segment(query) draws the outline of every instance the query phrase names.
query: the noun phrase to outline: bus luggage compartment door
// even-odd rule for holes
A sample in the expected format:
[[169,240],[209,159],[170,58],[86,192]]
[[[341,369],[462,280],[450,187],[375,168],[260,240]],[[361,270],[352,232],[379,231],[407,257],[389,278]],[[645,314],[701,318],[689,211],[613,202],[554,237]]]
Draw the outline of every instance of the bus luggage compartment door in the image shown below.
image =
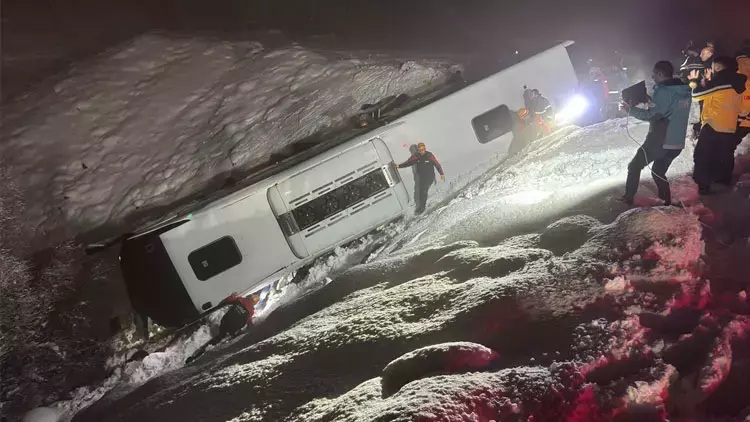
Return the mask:
[[398,216],[403,212],[402,203],[406,193],[397,172],[392,169],[392,160],[386,146],[377,138],[367,143],[343,152],[280,183],[269,189],[268,198],[291,248],[298,257],[302,258],[319,253],[355,236],[363,234]]

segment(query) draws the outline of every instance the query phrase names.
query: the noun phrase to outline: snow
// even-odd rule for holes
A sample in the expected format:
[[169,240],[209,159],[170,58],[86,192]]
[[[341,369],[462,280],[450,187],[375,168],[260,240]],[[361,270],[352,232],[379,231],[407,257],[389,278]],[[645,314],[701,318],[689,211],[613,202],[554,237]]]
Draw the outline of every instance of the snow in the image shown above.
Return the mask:
[[[503,370],[498,372],[448,376],[439,376],[414,381],[387,399],[380,399],[376,379],[360,385],[346,395],[333,400],[322,399],[311,403],[304,408],[299,420],[314,421],[334,420],[341,421],[367,421],[378,420],[401,421],[415,421],[516,420],[529,420],[546,405],[549,416],[554,414],[558,391],[562,390],[562,376],[540,367],[525,367]],[[536,398],[536,403],[524,400],[532,397]]]
[[447,373],[454,374],[477,371],[487,368],[498,356],[496,352],[482,345],[466,342],[453,342],[423,347],[408,353],[390,362],[383,370],[381,378],[381,385],[384,397],[390,396],[409,383],[417,379]]
[[306,294],[324,286],[344,270],[362,262],[387,238],[392,237],[399,224],[392,224],[375,232],[369,234],[349,244],[337,247],[329,254],[318,259],[311,267],[306,277],[295,284],[289,283],[296,273],[290,274],[279,280],[275,288],[269,288],[265,299],[254,315],[254,323],[259,324],[276,308],[295,301]]
[[314,133],[344,124],[364,103],[373,103],[390,94],[417,94],[444,80],[452,69],[445,63],[424,61],[402,64],[381,59],[333,59],[296,45],[268,51],[260,43],[152,34],[141,36],[67,72],[50,92],[38,89],[3,110],[3,140],[0,155],[8,157],[28,196],[26,203],[31,206],[27,218],[37,235],[66,228],[68,237],[104,224],[117,224],[141,208],[163,206],[201,190],[215,177],[248,170],[267,162],[270,154]]
[[140,361],[122,362],[122,359],[115,360],[111,363],[114,367],[112,374],[98,386],[88,386],[82,387],[72,392],[72,399],[54,404],[55,409],[63,420],[70,421],[77,412],[101,399],[104,395],[113,391],[123,394],[155,377],[183,367],[186,359],[212,338],[212,330],[218,333],[218,324],[221,315],[213,315],[208,325],[201,326],[189,336],[182,338],[171,344],[162,351],[157,351],[149,354]]
[[[586,205],[586,201],[622,183],[627,171],[627,164],[637,151],[637,140],[645,139],[648,124],[626,119],[614,119],[601,124],[584,128],[565,127],[537,142],[531,147],[505,162],[499,171],[487,173],[484,179],[467,188],[434,218],[416,221],[401,236],[410,239],[430,226],[430,230],[420,238],[420,243],[436,243],[446,244],[459,240],[471,239],[481,242],[494,242],[512,235],[521,227],[562,216],[571,210]],[[668,174],[672,178],[692,170],[692,150],[690,145],[673,163]],[[676,189],[675,195],[680,199],[685,192]],[[645,196],[647,190],[642,188],[639,195]],[[644,170],[643,182],[648,170]]]
[[[101,397],[98,403],[76,415],[76,421],[136,420],[327,421],[430,421],[434,420],[583,421],[611,420],[625,416],[665,420],[670,406],[695,416],[697,408],[738,383],[731,375],[750,356],[738,346],[750,333],[749,321],[720,304],[712,281],[705,280],[702,204],[696,204],[695,186],[685,175],[692,165],[690,147],[675,162],[669,173],[676,195],[688,208],[650,207],[628,210],[610,198],[619,193],[628,162],[637,149],[633,139],[644,139],[647,125],[620,119],[585,128],[563,127],[477,180],[451,201],[446,190],[436,195],[447,199],[433,212],[389,226],[318,261],[300,285],[283,284],[268,296],[253,331],[218,347],[183,369],[184,359],[210,336],[210,327],[201,327],[189,338],[136,363],[121,364],[102,386],[81,389],[72,402],[57,405],[69,415]],[[472,358],[455,368],[438,365],[456,350]],[[650,183],[644,180],[640,197],[654,196]],[[291,53],[277,52],[263,60],[274,60]],[[731,300],[746,303],[738,288]]]
[[60,417],[59,413],[56,409],[45,407],[41,407],[32,410],[26,413],[23,418],[23,422],[58,422]]
[[[595,277],[604,268],[613,277],[623,257],[679,235],[674,248],[697,250],[686,243],[702,241],[687,235],[700,224],[693,218],[685,217],[678,231],[643,229],[660,221],[668,211],[657,209],[632,210],[606,226],[575,218],[591,229],[591,236],[584,244],[561,257],[540,249],[514,249],[511,245],[534,246],[534,238],[528,236],[491,247],[481,247],[475,242],[463,242],[445,246],[414,249],[343,271],[339,277],[316,292],[331,298],[330,304],[270,338],[254,343],[238,342],[220,358],[206,362],[200,373],[189,376],[188,387],[148,383],[138,410],[124,409],[132,418],[164,415],[187,416],[185,406],[197,418],[251,420],[328,420],[363,421],[391,418],[398,420],[464,420],[470,418],[534,417],[547,421],[550,414],[565,414],[578,406],[586,370],[567,364],[555,366],[554,359],[584,358],[599,370],[599,383],[613,389],[612,403],[661,405],[652,395],[661,393],[673,370],[657,363],[646,377],[632,379],[626,392],[607,386],[609,366],[639,358],[647,351],[644,329],[633,318],[602,324],[606,340],[598,342],[601,352],[568,354],[564,348],[570,333],[556,324],[575,319],[581,309],[596,307],[599,301],[611,295]],[[545,366],[522,366],[467,374],[429,375],[431,364],[415,364],[417,372],[428,372],[425,377],[417,375],[386,399],[380,386],[390,367],[414,360],[435,348],[419,349],[447,336],[459,336],[492,357],[494,351],[511,362],[530,355]],[[205,410],[216,393],[239,393],[256,399],[226,403],[229,408]],[[348,386],[356,373],[366,381],[331,398],[331,389],[342,376]],[[150,390],[174,390],[169,403],[149,404]],[[495,265],[521,257],[522,265]],[[284,409],[285,403],[301,403],[296,409]],[[633,248],[621,253],[611,253],[621,247]],[[350,291],[349,279],[360,283]],[[309,298],[295,304],[309,307]],[[526,351],[524,344],[534,344],[534,351]],[[603,418],[609,410],[596,409]],[[272,396],[285,397],[281,404]]]

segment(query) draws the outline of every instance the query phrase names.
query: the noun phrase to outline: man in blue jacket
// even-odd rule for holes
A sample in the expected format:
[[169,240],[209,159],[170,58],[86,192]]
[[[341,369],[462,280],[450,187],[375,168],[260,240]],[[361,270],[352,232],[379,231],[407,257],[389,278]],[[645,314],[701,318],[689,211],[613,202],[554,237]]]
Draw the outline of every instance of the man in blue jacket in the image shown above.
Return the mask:
[[620,106],[633,117],[650,123],[648,134],[643,144],[638,150],[628,166],[628,174],[626,184],[626,191],[622,201],[632,205],[639,184],[641,170],[653,161],[652,175],[657,186],[659,197],[668,205],[672,204],[669,184],[666,178],[666,173],[672,162],[684,150],[691,104],[691,88],[679,79],[673,77],[674,69],[671,63],[667,61],[659,61],[654,67],[652,75],[655,85],[652,103],[645,109],[632,107],[624,103]]

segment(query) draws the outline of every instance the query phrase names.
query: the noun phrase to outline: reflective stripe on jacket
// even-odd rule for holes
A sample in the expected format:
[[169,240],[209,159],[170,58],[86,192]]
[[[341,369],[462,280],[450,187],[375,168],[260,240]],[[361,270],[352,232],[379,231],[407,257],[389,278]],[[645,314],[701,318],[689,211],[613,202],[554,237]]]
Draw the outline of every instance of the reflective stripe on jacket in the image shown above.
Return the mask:
[[745,92],[746,76],[732,71],[724,70],[713,75],[711,79],[702,86],[698,86],[693,90],[692,97],[694,102],[704,101],[701,116],[701,123],[712,127],[715,131],[723,133],[735,133],[740,112],[742,99],[741,94]]
[[739,69],[739,73],[745,75],[748,79],[745,86],[746,87],[745,92],[741,94],[742,99],[738,121],[738,125],[742,127],[750,127],[750,57],[746,55],[741,55],[737,57]]

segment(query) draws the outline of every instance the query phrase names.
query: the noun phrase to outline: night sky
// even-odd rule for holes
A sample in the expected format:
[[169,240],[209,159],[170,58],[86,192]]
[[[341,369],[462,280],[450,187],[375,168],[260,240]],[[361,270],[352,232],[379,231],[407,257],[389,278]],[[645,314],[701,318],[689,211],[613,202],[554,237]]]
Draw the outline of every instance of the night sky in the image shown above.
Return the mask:
[[197,34],[209,31],[229,37],[252,37],[252,30],[279,29],[293,39],[304,42],[312,36],[325,36],[336,48],[400,50],[434,53],[464,53],[494,55],[513,49],[530,49],[559,40],[572,39],[592,57],[615,49],[640,54],[648,62],[664,57],[676,61],[681,47],[691,38],[701,43],[708,38],[723,40],[728,49],[734,50],[737,38],[750,37],[750,30],[742,27],[742,16],[750,16],[750,0],[571,0],[565,1],[543,0],[508,1],[504,0],[108,0],[2,0],[3,101],[34,85],[36,81],[60,71],[72,62],[83,59],[146,31],[161,29]]

